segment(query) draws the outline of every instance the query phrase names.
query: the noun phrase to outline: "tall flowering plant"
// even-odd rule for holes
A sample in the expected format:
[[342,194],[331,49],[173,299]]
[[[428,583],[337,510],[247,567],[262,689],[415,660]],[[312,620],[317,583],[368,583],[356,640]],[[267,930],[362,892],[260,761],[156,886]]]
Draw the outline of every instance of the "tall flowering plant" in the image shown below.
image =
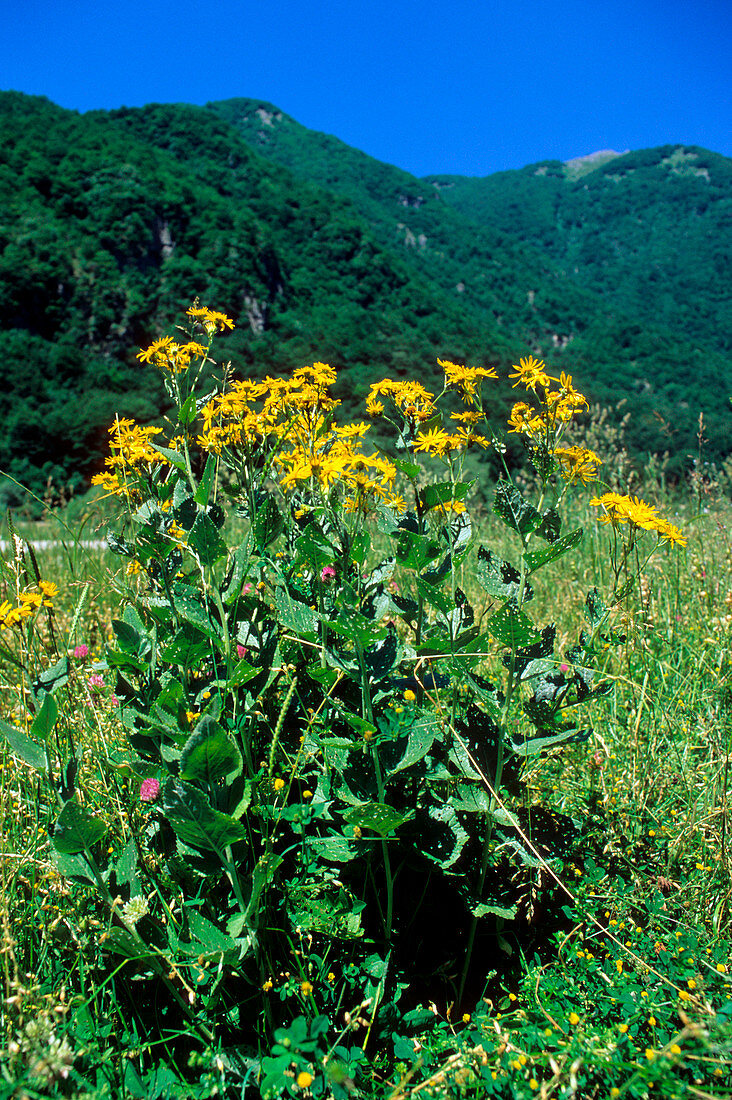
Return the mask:
[[[415,381],[382,380],[369,388],[363,421],[339,424],[335,370],[321,363],[297,369],[290,378],[232,381],[228,368],[220,388],[200,394],[216,336],[233,324],[224,314],[194,305],[183,339],[159,338],[138,357],[162,370],[174,409],[168,431],[119,419],[112,427],[107,468],[94,481],[123,504],[120,526],[107,539],[124,564],[132,592],[108,652],[145,828],[115,864],[94,870],[130,896],[107,931],[106,948],[133,961],[142,975],[164,972],[171,992],[206,1039],[273,1050],[260,1064],[265,1095],[313,1083],[316,1049],[324,1058],[344,1008],[359,1025],[362,1044],[389,1027],[400,995],[411,983],[414,996],[436,997],[434,954],[420,956],[419,943],[433,944],[435,905],[449,905],[456,936],[443,936],[451,996],[468,1003],[483,991],[478,959],[483,935],[517,916],[516,870],[534,879],[568,855],[575,834],[570,818],[525,804],[523,772],[544,752],[590,737],[582,706],[607,687],[595,674],[597,652],[615,641],[612,604],[594,589],[585,596],[584,627],[574,645],[559,653],[555,623],[537,623],[529,612],[539,572],[578,546],[584,531],[561,528],[566,494],[595,479],[601,459],[567,440],[567,428],[587,403],[568,376],[553,377],[535,358],[522,359],[512,376],[526,396],[513,407],[508,428],[522,438],[537,475],[537,497],[527,500],[505,469],[495,486],[492,515],[513,541],[509,556],[478,542],[470,511],[473,484],[466,471],[469,450],[505,450],[487,415],[485,391],[497,372],[440,361],[444,382],[438,394]],[[595,499],[614,535],[616,563],[627,565],[641,538],[682,544],[681,533],[650,510],[605,494]],[[97,861],[94,819],[80,804],[54,838],[61,854]]]

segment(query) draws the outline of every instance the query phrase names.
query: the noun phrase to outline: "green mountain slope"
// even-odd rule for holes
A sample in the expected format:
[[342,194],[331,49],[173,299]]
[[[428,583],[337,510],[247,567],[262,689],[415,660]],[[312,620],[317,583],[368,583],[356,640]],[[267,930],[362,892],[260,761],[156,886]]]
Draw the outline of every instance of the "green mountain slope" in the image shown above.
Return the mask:
[[[172,105],[79,116],[41,100],[8,92],[0,97],[0,321],[6,353],[0,366],[0,468],[40,493],[50,477],[56,485],[84,482],[106,449],[106,430],[115,412],[147,419],[160,415],[164,403],[160,381],[136,362],[134,353],[163,327],[175,323],[194,296],[229,313],[238,323],[224,350],[242,370],[262,375],[321,358],[349,371],[346,392],[352,403],[376,376],[433,368],[438,354],[472,359],[497,346],[509,360],[512,353],[479,317],[472,316],[378,242],[351,203],[263,161],[226,123],[200,108]],[[5,499],[17,496],[5,485]]]
[[[149,421],[164,414],[161,381],[135,360],[135,350],[176,321],[195,295],[232,316],[238,324],[222,351],[241,372],[265,375],[321,359],[340,369],[345,410],[353,409],[371,380],[386,374],[436,378],[436,357],[506,367],[527,351],[544,355],[556,369],[573,369],[581,388],[600,401],[633,400],[632,437],[639,456],[672,447],[680,471],[693,444],[699,410],[708,418],[712,454],[726,454],[732,434],[726,389],[732,389],[727,335],[716,337],[724,315],[722,222],[730,205],[729,162],[712,154],[651,150],[590,167],[540,166],[483,180],[420,180],[296,123],[270,105],[237,99],[201,108],[178,104],[79,115],[20,93],[0,93],[0,321],[5,353],[0,362],[0,468],[41,494],[49,478],[56,488],[85,484],[106,450],[106,430],[115,412]],[[513,395],[506,385],[495,392],[499,416]],[[4,479],[0,497],[11,502],[21,495]],[[655,300],[647,289],[649,264],[653,268]],[[619,199],[632,187],[630,213]],[[672,237],[678,245],[672,261],[667,254]]]
[[627,154],[582,158],[567,165],[552,161],[480,179],[438,176],[430,179],[445,201],[486,229],[507,233],[547,254],[573,282],[601,294],[608,303],[641,321],[663,326],[703,346],[725,352],[732,350],[732,300],[729,290],[729,274],[732,269],[732,160],[697,147],[666,146]]

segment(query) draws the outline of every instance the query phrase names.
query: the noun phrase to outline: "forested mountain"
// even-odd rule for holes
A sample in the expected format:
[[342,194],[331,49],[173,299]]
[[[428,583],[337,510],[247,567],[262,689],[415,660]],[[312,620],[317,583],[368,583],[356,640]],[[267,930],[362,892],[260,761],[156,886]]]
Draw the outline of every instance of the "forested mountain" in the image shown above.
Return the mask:
[[[106,450],[106,429],[115,412],[149,421],[165,412],[160,380],[134,359],[137,348],[177,321],[194,296],[235,318],[237,327],[221,350],[242,374],[284,371],[319,358],[342,370],[343,399],[352,405],[376,376],[409,374],[428,379],[438,357],[506,367],[522,353],[544,354],[556,369],[572,369],[583,388],[600,401],[633,397],[635,444],[639,452],[670,447],[656,413],[670,424],[679,470],[692,446],[697,413],[704,409],[714,454],[730,449],[730,352],[724,321],[725,232],[729,242],[730,161],[699,149],[669,148],[619,156],[585,174],[551,163],[477,180],[449,177],[421,180],[301,126],[267,103],[237,99],[200,108],[180,104],[77,114],[39,98],[0,92],[0,320],[4,349],[0,365],[0,468],[39,493],[50,477],[56,487],[85,484]],[[20,499],[12,483],[2,479],[2,500]],[[496,400],[504,407],[511,393],[505,388]]]

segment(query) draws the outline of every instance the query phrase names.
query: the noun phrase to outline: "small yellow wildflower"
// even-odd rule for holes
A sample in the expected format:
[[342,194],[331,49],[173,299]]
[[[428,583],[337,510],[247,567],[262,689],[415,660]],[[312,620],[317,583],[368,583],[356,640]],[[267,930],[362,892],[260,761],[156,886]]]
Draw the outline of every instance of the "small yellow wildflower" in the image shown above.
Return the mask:
[[571,1012],[569,1016],[569,1022],[572,1026],[576,1026],[580,1022],[580,1018],[575,1012]]
[[303,996],[306,997],[311,995],[313,991],[313,987],[311,983],[307,980],[300,983],[300,990]]
[[312,1084],[313,1078],[311,1074],[305,1071],[301,1071],[297,1077],[296,1082],[299,1088],[306,1089]]
[[403,694],[405,701],[412,702],[416,700],[416,695],[414,691],[410,689],[406,689]]
[[283,789],[285,785],[285,781],[281,778],[277,778],[274,782],[274,790],[277,792]]

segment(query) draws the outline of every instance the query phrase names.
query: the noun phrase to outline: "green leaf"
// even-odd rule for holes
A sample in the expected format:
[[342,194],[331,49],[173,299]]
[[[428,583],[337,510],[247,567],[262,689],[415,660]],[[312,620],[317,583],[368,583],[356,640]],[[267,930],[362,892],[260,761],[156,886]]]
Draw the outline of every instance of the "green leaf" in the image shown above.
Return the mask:
[[188,923],[191,934],[204,948],[204,953],[220,955],[232,952],[239,953],[239,945],[235,939],[223,932],[211,921],[204,917],[190,905],[187,909]]
[[252,528],[253,534],[257,548],[261,552],[280,535],[284,528],[284,522],[281,508],[273,497],[268,496],[257,509]]
[[454,606],[450,597],[447,593],[443,593],[437,585],[431,584],[418,575],[415,579],[416,586],[419,593],[423,600],[430,606],[438,610],[445,616],[449,616]]
[[42,672],[33,684],[33,689],[35,694],[40,697],[42,693],[54,693],[68,682],[68,677],[69,665],[68,658],[65,656],[55,664]]
[[187,669],[194,667],[211,651],[211,642],[198,628],[189,623],[184,623],[167,644],[161,647],[160,654],[165,662]]
[[175,833],[184,843],[196,848],[222,853],[225,848],[247,837],[247,829],[233,818],[212,808],[203,794],[185,782],[169,780],[163,790],[163,809]]
[[585,619],[594,630],[602,621],[606,613],[606,608],[600,596],[597,588],[595,587],[588,592],[585,605]]
[[[518,597],[521,585],[521,576],[514,566],[504,560],[490,549],[480,546],[478,552],[477,580],[490,595],[506,600]],[[524,601],[532,599],[533,591],[530,585],[525,580],[524,585]]]
[[295,540],[296,560],[304,564],[315,573],[319,573],[325,565],[331,565],[335,559],[337,552],[336,548],[331,544],[315,522],[311,522]]
[[242,759],[238,749],[218,723],[210,717],[204,715],[199,721],[182,751],[180,759],[180,775],[183,780],[211,784],[234,773],[238,773],[242,766]]
[[477,918],[481,918],[489,915],[496,916],[505,920],[511,920],[516,916],[517,910],[516,906],[507,907],[494,903],[480,903],[470,907],[470,912]]
[[213,480],[218,461],[217,455],[209,454],[206,463],[201,479],[194,495],[194,499],[196,503],[204,507],[208,505]]
[[173,594],[175,610],[182,619],[198,628],[204,635],[220,643],[221,637],[220,628],[201,601],[192,586],[182,586],[175,589]]
[[275,592],[275,603],[279,613],[281,623],[287,629],[298,635],[313,634],[317,633],[320,621],[320,617],[316,611],[307,605],[295,600],[284,588],[277,588]]
[[162,446],[148,440],[148,444],[158,453],[164,457],[177,469],[184,473],[186,472],[185,460],[183,455],[179,452]]
[[56,821],[52,839],[52,843],[56,851],[65,854],[78,854],[90,848],[106,834],[106,826],[102,820],[91,815],[88,810],[74,801],[69,801],[64,806]]
[[388,805],[378,802],[368,802],[352,808],[344,814],[345,820],[353,826],[357,826],[362,829],[367,828],[372,830],[382,837],[386,837],[393,833],[411,817],[411,813],[403,814]]
[[530,619],[512,604],[506,604],[489,618],[485,625],[489,633],[501,644],[513,650],[540,641],[541,636]]
[[530,573],[544,565],[559,558],[565,553],[580,543],[583,537],[583,528],[578,528],[556,540],[544,549],[524,554],[524,559]]
[[180,408],[178,414],[178,420],[180,424],[185,426],[193,422],[197,414],[196,400],[195,393],[191,393]]
[[420,849],[426,857],[445,869],[451,867],[458,859],[469,838],[458,817],[451,802],[429,806],[426,814],[422,811],[415,824],[419,825]]
[[5,737],[13,753],[26,763],[42,774],[47,774],[48,766],[45,747],[34,741],[22,731],[0,719],[0,731]]
[[396,560],[404,568],[420,571],[436,559],[441,554],[441,548],[436,539],[428,535],[421,535],[408,530],[399,530],[396,550]]
[[194,550],[203,565],[211,565],[227,554],[228,548],[218,529],[209,515],[201,512],[197,517],[187,537],[189,547]]
[[421,472],[421,466],[406,459],[396,458],[390,458],[390,460],[402,474],[410,480],[416,479]]
[[592,729],[578,730],[574,727],[558,730],[553,729],[537,731],[534,735],[523,736],[515,733],[511,735],[510,746],[512,751],[515,755],[526,758],[538,755],[542,752],[562,744],[569,744],[586,742],[592,733]]
[[525,501],[523,496],[517,488],[507,481],[499,481],[496,488],[493,506],[493,512],[501,518],[505,524],[513,529],[523,536],[536,530],[542,519],[541,515],[532,505]]
[[42,741],[46,741],[53,729],[58,717],[58,707],[52,695],[45,695],[42,704],[33,721],[30,732],[32,737],[40,739]]
[[448,504],[453,501],[463,501],[475,482],[457,482],[453,485],[449,482],[428,485],[420,492],[423,509],[429,510],[440,505]]
[[435,740],[441,736],[442,731],[440,726],[430,711],[423,714],[412,723],[409,729],[409,739],[403,755],[395,765],[389,769],[388,779],[410,767],[425,757],[431,748]]

